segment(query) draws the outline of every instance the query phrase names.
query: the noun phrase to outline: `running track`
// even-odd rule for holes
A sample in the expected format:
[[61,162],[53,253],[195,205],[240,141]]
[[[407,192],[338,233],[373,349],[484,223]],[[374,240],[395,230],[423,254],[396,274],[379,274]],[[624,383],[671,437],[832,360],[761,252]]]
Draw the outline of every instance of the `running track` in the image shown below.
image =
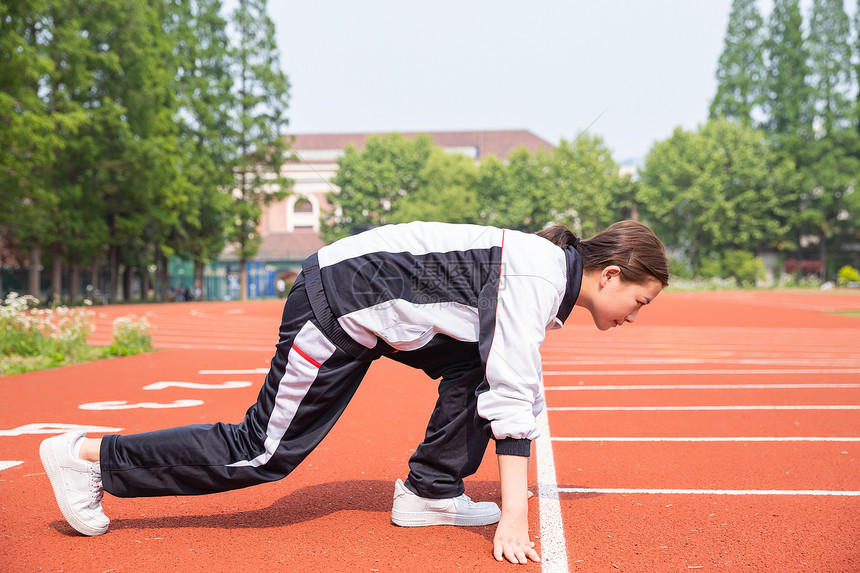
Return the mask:
[[[545,434],[536,444],[532,476],[531,529],[545,562],[524,566],[533,571],[859,571],[860,562],[860,317],[839,315],[833,311],[860,311],[860,297],[850,293],[774,292],[669,293],[641,312],[637,324],[600,334],[578,308],[565,329],[551,333],[544,347],[544,381],[549,409],[541,419]],[[0,570],[5,571],[415,571],[509,571],[515,565],[495,563],[490,555],[494,527],[401,529],[388,523],[394,479],[406,476],[406,463],[435,400],[435,384],[410,369],[384,359],[377,362],[331,436],[289,477],[277,483],[211,496],[179,498],[118,499],[107,496],[103,504],[112,522],[110,533],[93,539],[79,536],[63,521],[37,457],[38,442],[70,425],[94,427],[93,435],[112,431],[137,432],[181,424],[239,420],[255,397],[275,341],[282,304],[275,302],[195,303],[100,308],[93,343],[108,343],[112,317],[129,314],[146,315],[155,326],[155,353],[0,379]],[[494,457],[489,453],[480,472],[467,482],[472,498],[499,500]]]

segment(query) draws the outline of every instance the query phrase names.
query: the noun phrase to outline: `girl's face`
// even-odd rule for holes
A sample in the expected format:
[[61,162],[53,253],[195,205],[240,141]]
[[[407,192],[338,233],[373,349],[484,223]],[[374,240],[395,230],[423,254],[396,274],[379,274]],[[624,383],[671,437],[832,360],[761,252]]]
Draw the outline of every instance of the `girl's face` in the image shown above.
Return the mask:
[[644,306],[651,303],[662,290],[662,285],[658,280],[652,279],[645,283],[623,282],[619,275],[620,269],[614,266],[610,266],[603,270],[598,279],[596,292],[592,298],[590,309],[594,323],[598,329],[604,331],[628,322],[634,322],[640,309]]

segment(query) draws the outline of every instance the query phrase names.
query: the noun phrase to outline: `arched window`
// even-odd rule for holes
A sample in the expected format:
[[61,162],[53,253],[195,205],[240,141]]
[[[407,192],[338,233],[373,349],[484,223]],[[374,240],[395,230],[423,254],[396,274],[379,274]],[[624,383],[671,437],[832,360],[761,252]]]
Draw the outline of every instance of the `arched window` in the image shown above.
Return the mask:
[[318,230],[319,208],[316,197],[299,194],[295,194],[288,203],[289,214],[288,219],[287,231],[291,232],[297,229],[307,229]]
[[313,210],[313,206],[307,197],[299,197],[295,202],[293,208],[293,213],[311,213]]

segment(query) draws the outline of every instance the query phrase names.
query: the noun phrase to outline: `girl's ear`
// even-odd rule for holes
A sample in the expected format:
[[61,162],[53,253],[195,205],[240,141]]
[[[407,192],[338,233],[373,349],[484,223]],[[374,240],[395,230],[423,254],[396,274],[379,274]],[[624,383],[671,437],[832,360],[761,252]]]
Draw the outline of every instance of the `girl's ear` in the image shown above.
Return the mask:
[[615,265],[611,265],[604,268],[601,273],[600,278],[600,286],[604,287],[611,282],[611,279],[620,280],[620,274],[621,270],[619,266]]

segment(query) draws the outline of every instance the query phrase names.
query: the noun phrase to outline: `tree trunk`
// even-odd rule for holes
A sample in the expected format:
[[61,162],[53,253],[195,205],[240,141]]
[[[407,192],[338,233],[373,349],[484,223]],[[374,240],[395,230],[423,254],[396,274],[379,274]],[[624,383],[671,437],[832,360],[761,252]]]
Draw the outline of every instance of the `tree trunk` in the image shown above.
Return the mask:
[[204,280],[204,272],[205,264],[199,261],[194,261],[194,280],[193,282],[194,286],[195,300],[205,300],[207,297],[203,290]]
[[50,299],[48,302],[49,305],[59,304],[62,300],[62,262],[59,255],[55,254],[52,264],[52,269],[51,292]]
[[110,302],[115,302],[118,300],[119,282],[119,269],[120,247],[116,245],[112,245],[109,250],[110,268],[110,278],[109,293],[108,297]]
[[150,280],[150,273],[147,268],[146,271],[142,274],[141,283],[141,299],[148,301],[149,299],[149,292],[151,287]]
[[30,261],[28,273],[28,293],[37,298],[41,298],[41,290],[40,286],[41,280],[41,247],[35,247],[30,252]]
[[168,301],[169,274],[167,257],[164,256],[163,252],[159,250],[159,263],[157,272],[159,273],[160,279],[160,286],[161,300]]
[[70,299],[72,303],[78,303],[81,299],[81,290],[80,267],[76,260],[73,258],[70,265]]
[[126,266],[123,271],[123,279],[122,283],[123,287],[123,301],[131,301],[133,297],[133,288],[132,290],[134,279],[134,267]]

